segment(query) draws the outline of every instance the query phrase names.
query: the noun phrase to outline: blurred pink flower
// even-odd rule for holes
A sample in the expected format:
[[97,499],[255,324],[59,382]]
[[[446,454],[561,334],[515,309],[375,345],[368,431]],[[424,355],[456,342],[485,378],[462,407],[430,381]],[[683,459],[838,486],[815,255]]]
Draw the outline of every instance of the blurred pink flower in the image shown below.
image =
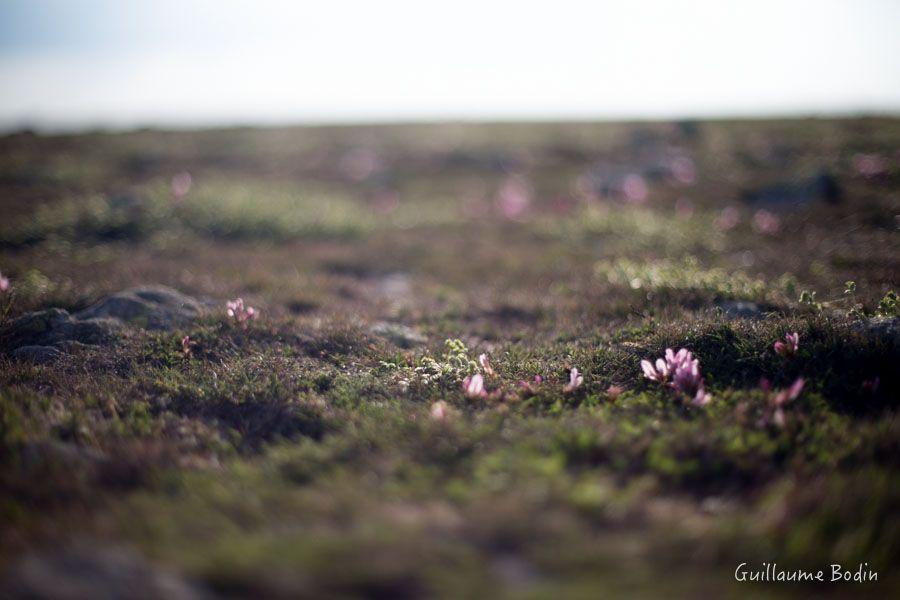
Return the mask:
[[868,379],[862,382],[862,390],[873,393],[878,391],[880,384],[880,377],[877,376],[871,379]]
[[450,411],[449,407],[445,401],[441,400],[433,403],[430,408],[430,419],[437,421],[442,421],[447,419]]
[[606,392],[610,399],[613,400],[617,399],[621,394],[625,391],[623,387],[615,385],[611,385],[607,388]]
[[853,158],[853,165],[858,174],[864,177],[869,178],[878,176],[886,172],[887,168],[887,161],[881,156],[877,154],[870,154],[856,153]]
[[389,215],[398,209],[400,205],[400,196],[398,192],[394,190],[380,190],[371,197],[369,203],[371,208],[376,214],[385,215]]
[[759,422],[759,426],[767,426],[773,424],[779,427],[783,427],[786,421],[785,414],[783,408],[789,402],[797,399],[802,391],[806,382],[801,378],[797,378],[788,389],[778,391],[773,394],[770,392],[771,386],[767,379],[761,380],[760,386],[765,392],[770,393],[767,408]]
[[694,183],[696,179],[696,170],[694,162],[689,156],[677,156],[670,161],[669,165],[669,169],[673,177],[680,183],[686,185],[690,185]]
[[494,371],[491,364],[488,355],[485,353],[483,353],[478,356],[478,361],[481,368],[484,374],[490,376],[494,375]]
[[0,272],[0,293],[4,293],[8,292],[11,288],[10,280],[4,276]]
[[569,381],[563,388],[563,393],[569,393],[573,392],[577,389],[582,386],[584,380],[583,376],[579,374],[579,372],[577,368],[574,367],[570,370]]
[[171,182],[171,189],[175,198],[179,200],[185,197],[190,191],[192,184],[192,177],[190,173],[186,171],[182,171],[173,176]]
[[528,395],[532,395],[536,393],[536,387],[540,385],[543,381],[543,377],[539,375],[534,377],[532,383],[524,380],[519,381],[519,387],[522,393]]
[[754,214],[753,221],[753,227],[757,232],[772,235],[777,234],[781,228],[781,220],[779,216],[765,209],[760,209]]
[[648,193],[648,187],[644,178],[636,174],[628,174],[625,178],[622,184],[622,191],[628,201],[634,203],[642,203],[646,200]]
[[367,179],[379,168],[379,162],[378,155],[372,150],[368,148],[358,147],[350,150],[343,155],[339,162],[339,167],[343,174],[350,179],[359,182]]
[[495,198],[495,205],[497,209],[504,218],[511,220],[522,220],[530,205],[532,192],[530,186],[520,177],[513,176],[508,178],[499,189]]
[[476,374],[469,377],[466,377],[463,382],[463,387],[466,397],[473,399],[477,399],[486,397],[487,393],[484,387],[483,375],[479,374]]
[[692,217],[694,213],[694,207],[693,203],[690,199],[682,197],[675,201],[675,209],[677,217],[683,219],[688,219]]
[[734,228],[740,222],[740,214],[737,208],[733,206],[726,206],[719,214],[715,221],[715,227],[721,231],[728,231]]
[[785,341],[776,341],[774,344],[774,351],[781,356],[786,358],[792,356],[797,352],[799,345],[799,333],[795,332],[793,333],[789,333],[785,335]]
[[192,341],[189,336],[185,335],[181,341],[182,352],[185,357],[190,357],[192,354],[192,347],[196,345],[196,342]]
[[258,311],[252,307],[246,307],[241,297],[226,303],[226,311],[228,316],[232,318],[243,327],[246,327],[246,322],[257,317],[258,315]]

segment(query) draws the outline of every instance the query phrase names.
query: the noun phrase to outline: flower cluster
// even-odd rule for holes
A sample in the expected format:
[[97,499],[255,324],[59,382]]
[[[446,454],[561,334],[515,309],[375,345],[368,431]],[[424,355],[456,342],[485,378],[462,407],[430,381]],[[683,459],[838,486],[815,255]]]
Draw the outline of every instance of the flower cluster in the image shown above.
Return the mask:
[[463,381],[463,389],[467,398],[472,399],[478,399],[487,397],[487,392],[484,386],[483,376],[480,374],[477,374],[467,377]]
[[563,393],[572,393],[582,385],[584,380],[583,376],[579,374],[578,368],[573,367],[570,371],[569,383],[563,387]]
[[690,398],[691,404],[698,406],[705,406],[711,399],[711,395],[705,392],[704,381],[700,373],[699,360],[694,358],[691,352],[683,348],[675,352],[670,348],[665,350],[665,356],[656,360],[655,364],[647,360],[641,360],[641,366],[645,377],[654,381],[668,385],[681,394]]
[[785,335],[785,341],[776,341],[774,344],[774,351],[779,355],[785,358],[793,356],[797,351],[799,347],[799,333],[795,332],[793,333],[789,333]]
[[520,380],[518,385],[519,385],[520,392],[527,396],[533,395],[537,393],[537,389],[543,382],[543,377],[540,375],[535,375],[532,381]]
[[258,316],[258,311],[252,307],[247,306],[246,307],[242,298],[238,298],[226,303],[226,311],[228,316],[243,327],[246,327],[246,322],[255,318]]

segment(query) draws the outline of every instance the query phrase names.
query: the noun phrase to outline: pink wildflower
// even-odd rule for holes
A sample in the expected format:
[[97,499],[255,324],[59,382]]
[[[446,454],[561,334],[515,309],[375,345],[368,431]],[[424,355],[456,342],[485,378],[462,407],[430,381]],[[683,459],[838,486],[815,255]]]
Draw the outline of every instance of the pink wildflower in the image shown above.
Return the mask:
[[185,197],[190,191],[192,184],[192,177],[190,173],[186,171],[182,171],[173,176],[171,182],[171,189],[174,197],[179,200]]
[[[783,408],[789,402],[797,399],[802,391],[805,384],[804,379],[798,377],[788,389],[779,391],[770,395],[768,407],[759,424],[762,426],[766,426],[771,423],[779,427],[783,427],[786,421],[785,414]],[[771,389],[768,380],[763,379],[760,385],[763,390],[768,392]]]
[[430,409],[430,419],[437,421],[442,421],[447,419],[450,411],[449,407],[445,401],[441,400],[433,403]]
[[525,216],[531,203],[532,190],[530,185],[523,178],[514,176],[507,179],[500,188],[497,193],[495,200],[495,205],[504,218],[511,220],[522,220]]
[[853,164],[858,174],[862,175],[863,177],[870,178],[881,175],[887,171],[887,162],[883,157],[877,154],[867,154],[859,153],[853,156]]
[[880,377],[877,376],[873,378],[863,381],[862,386],[862,390],[873,393],[877,392],[880,386]]
[[536,389],[543,381],[543,377],[539,375],[535,375],[532,382],[530,382],[523,380],[519,381],[519,387],[522,392],[526,395],[532,395],[536,393]]
[[625,391],[623,387],[615,385],[612,385],[607,388],[606,392],[611,400],[615,400]]
[[719,214],[715,221],[715,227],[721,231],[728,231],[737,226],[740,221],[740,213],[736,207],[732,206],[726,206]]
[[252,307],[245,307],[244,302],[241,297],[226,303],[226,311],[228,316],[232,318],[243,327],[246,327],[246,322],[257,317],[258,315],[258,311]]
[[9,291],[11,286],[8,278],[4,276],[0,272],[0,293],[5,293]]
[[777,234],[781,228],[781,220],[779,216],[765,209],[760,209],[754,214],[753,221],[753,227],[757,232],[772,235]]
[[796,332],[792,333],[785,334],[785,342],[779,341],[775,342],[773,346],[775,352],[779,355],[786,358],[792,356],[797,352],[799,345],[799,334]]
[[635,174],[628,174],[625,178],[622,184],[622,191],[626,198],[629,202],[638,204],[642,203],[646,200],[648,193],[648,187],[646,181],[642,176]]
[[486,353],[483,353],[478,356],[478,361],[481,368],[484,374],[488,376],[493,376],[494,372],[488,356]]
[[582,385],[584,380],[583,376],[579,374],[578,368],[573,367],[570,371],[569,383],[563,387],[563,393],[569,393],[573,392],[577,389]]
[[480,374],[476,374],[469,377],[466,377],[463,382],[463,387],[466,397],[473,399],[477,399],[486,397],[487,393],[484,387],[483,376]]
[[181,342],[182,352],[185,357],[190,357],[192,354],[192,347],[196,345],[196,342],[192,341],[190,337],[186,335],[182,338]]
[[645,377],[652,380],[668,385],[686,397],[691,398],[691,403],[696,406],[705,406],[711,399],[711,395],[705,392],[704,381],[699,370],[699,360],[694,358],[690,351],[683,348],[675,352],[669,347],[665,352],[665,357],[656,360],[655,364],[647,360],[641,360],[641,366]]

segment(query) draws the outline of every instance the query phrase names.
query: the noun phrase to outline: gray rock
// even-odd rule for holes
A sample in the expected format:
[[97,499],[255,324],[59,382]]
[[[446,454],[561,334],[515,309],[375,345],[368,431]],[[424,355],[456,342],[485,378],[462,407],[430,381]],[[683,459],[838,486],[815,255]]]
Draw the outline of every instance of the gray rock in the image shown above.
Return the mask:
[[873,317],[857,322],[852,326],[853,330],[871,339],[895,346],[900,348],[900,318],[896,317],[882,316],[878,317]]
[[734,319],[746,319],[757,320],[764,319],[767,311],[759,305],[753,302],[737,300],[725,300],[717,303],[717,305],[724,313],[726,317]]
[[842,190],[836,178],[827,172],[822,170],[818,175],[797,182],[784,182],[743,192],[741,198],[743,202],[754,206],[771,208],[792,207],[809,204],[818,201],[834,204],[838,203],[842,198]]
[[131,325],[153,330],[171,330],[196,318],[202,313],[202,306],[196,300],[173,289],[161,286],[151,286],[131,289],[115,294],[76,314],[76,318],[81,319],[112,318]]
[[3,344],[9,348],[16,349],[25,346],[57,346],[65,342],[78,342],[84,344],[100,344],[111,340],[121,326],[121,322],[109,319],[93,319],[79,320],[64,310],[55,308],[25,314],[6,325],[2,333]]
[[43,364],[52,362],[60,358],[64,354],[58,349],[51,346],[30,345],[16,348],[11,355],[17,360],[39,364]]
[[370,333],[379,337],[386,339],[401,348],[407,349],[427,342],[427,338],[415,329],[398,323],[379,322],[370,327]]
[[152,599],[161,598],[184,600],[211,597],[208,593],[175,574],[149,563],[134,551],[127,548],[98,546],[94,544],[81,543],[65,549],[27,555],[11,565],[4,577],[5,582],[0,589],[0,596],[13,598],[96,599],[116,599],[121,598]]
[[0,332],[0,343],[6,352],[19,359],[46,363],[62,354],[86,345],[100,345],[112,342],[126,325],[154,330],[170,330],[187,323],[200,315],[203,310],[202,305],[196,300],[167,287],[153,286],[130,289],[113,295],[88,308],[73,315],[62,309],[56,308],[25,314],[7,324]]

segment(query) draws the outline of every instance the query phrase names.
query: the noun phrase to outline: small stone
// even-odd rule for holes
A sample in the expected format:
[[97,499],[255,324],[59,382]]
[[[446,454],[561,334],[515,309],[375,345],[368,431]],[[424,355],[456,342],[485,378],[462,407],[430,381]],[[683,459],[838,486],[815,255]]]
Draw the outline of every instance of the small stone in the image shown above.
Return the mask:
[[746,319],[757,320],[764,319],[767,311],[757,304],[753,302],[736,300],[726,300],[718,303],[717,305],[724,313],[726,317],[734,319]]
[[853,330],[872,339],[896,346],[900,346],[900,317],[881,316],[879,317],[872,317],[856,323],[852,326]]
[[173,289],[162,286],[151,286],[131,289],[117,293],[76,314],[75,317],[80,320],[102,318],[116,319],[125,323],[146,329],[168,331],[185,324],[202,314],[202,306],[196,300]]
[[370,327],[370,332],[374,335],[384,338],[401,348],[406,349],[423,344],[427,342],[427,338],[415,329],[399,323],[379,322]]

